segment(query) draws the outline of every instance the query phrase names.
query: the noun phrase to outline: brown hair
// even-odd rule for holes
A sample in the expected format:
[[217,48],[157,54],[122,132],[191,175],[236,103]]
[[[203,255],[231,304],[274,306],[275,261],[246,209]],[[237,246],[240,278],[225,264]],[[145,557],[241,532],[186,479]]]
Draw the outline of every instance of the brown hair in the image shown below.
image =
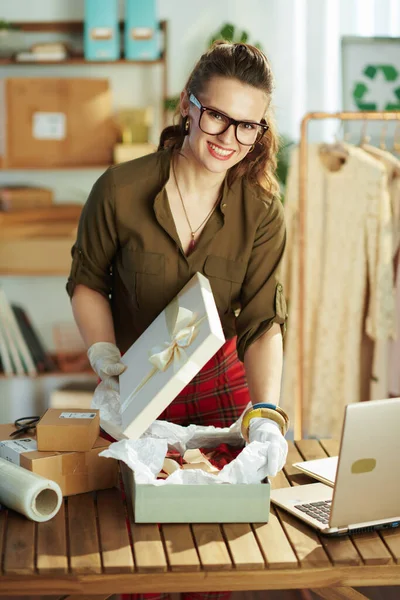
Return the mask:
[[[185,89],[196,95],[201,92],[213,76],[220,76],[234,79],[263,91],[267,96],[271,95],[273,88],[273,77],[267,57],[258,49],[248,44],[217,41],[201,56],[190,75],[186,84]],[[265,117],[269,128],[255,147],[245,158],[229,170],[227,183],[232,184],[237,177],[244,177],[250,184],[261,187],[272,197],[279,195],[279,185],[275,175],[277,163],[277,153],[279,146],[278,136],[272,111],[269,106]],[[178,124],[167,127],[161,133],[159,145],[159,149],[167,147],[174,149],[181,149],[186,134],[185,129],[186,117],[182,117],[179,105],[175,114],[179,117]]]

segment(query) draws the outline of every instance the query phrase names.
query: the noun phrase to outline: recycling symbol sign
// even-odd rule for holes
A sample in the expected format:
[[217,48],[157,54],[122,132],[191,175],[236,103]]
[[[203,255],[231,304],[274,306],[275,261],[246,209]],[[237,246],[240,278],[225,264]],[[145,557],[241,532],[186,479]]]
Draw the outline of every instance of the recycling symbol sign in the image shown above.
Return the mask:
[[360,80],[355,82],[352,92],[353,99],[359,111],[374,111],[379,110],[396,111],[400,110],[400,72],[394,65],[377,65],[371,64],[364,67]]

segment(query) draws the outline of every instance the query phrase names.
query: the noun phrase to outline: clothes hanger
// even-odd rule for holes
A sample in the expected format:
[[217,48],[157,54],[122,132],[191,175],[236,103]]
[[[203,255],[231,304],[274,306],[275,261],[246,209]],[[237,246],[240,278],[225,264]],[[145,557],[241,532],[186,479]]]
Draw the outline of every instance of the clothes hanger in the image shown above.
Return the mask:
[[367,134],[367,128],[368,122],[366,118],[363,123],[359,143],[359,147],[362,147],[370,142],[371,137]]
[[388,122],[389,121],[385,120],[385,114],[384,116],[384,121],[382,126],[380,138],[379,147],[382,150],[387,150],[386,141],[387,132],[388,128]]
[[349,152],[346,146],[346,137],[349,134],[345,134],[343,141],[340,138],[340,131],[343,126],[343,120],[339,126],[338,130],[334,136],[334,142],[330,143],[325,143],[321,144],[319,150],[321,155],[326,155],[324,156],[328,158],[338,159],[343,162],[348,158]]
[[393,136],[393,146],[392,151],[395,153],[400,154],[400,118],[399,116],[399,121],[395,128]]

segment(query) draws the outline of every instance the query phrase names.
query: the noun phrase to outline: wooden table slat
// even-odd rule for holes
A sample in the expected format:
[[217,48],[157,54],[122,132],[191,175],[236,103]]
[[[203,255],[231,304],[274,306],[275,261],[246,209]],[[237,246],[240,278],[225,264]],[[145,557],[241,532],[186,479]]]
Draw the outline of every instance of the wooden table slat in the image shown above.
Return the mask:
[[390,553],[377,532],[373,532],[369,533],[363,533],[352,536],[353,543],[359,552],[364,563],[368,565],[384,565],[389,564],[393,561]]
[[[329,557],[319,539],[317,534],[313,529],[303,522],[281,509],[277,509],[277,514],[288,538],[302,567],[328,567],[331,563]],[[296,446],[293,442],[289,442],[288,457],[284,470],[286,476],[292,485],[299,485],[312,482],[310,478],[300,473],[292,464],[303,460],[303,456],[299,452]]]
[[236,569],[241,570],[264,569],[265,565],[264,558],[258,545],[257,540],[249,524],[245,523],[237,524],[224,524],[222,528],[227,543]]
[[300,563],[303,568],[322,567],[328,568],[331,563],[318,537],[317,533],[303,522],[282,509],[275,509],[287,536],[295,552]]
[[226,544],[221,531],[221,527],[217,524],[194,524],[192,527],[193,534],[203,570],[230,570],[233,566]]
[[159,528],[157,524],[138,524],[134,522],[134,515],[129,482],[129,469],[123,462],[120,465],[123,484],[125,489],[127,514],[130,524],[133,546],[135,566],[139,572],[166,572],[168,567],[166,556]]
[[167,571],[167,561],[158,525],[154,524],[137,524],[131,523],[135,562],[137,570],[141,572],[163,572]]
[[37,552],[36,563],[37,569],[40,574],[63,574],[68,573],[68,560],[65,515],[65,504],[63,502],[57,515],[48,521],[37,525]]
[[283,470],[284,473],[291,485],[299,485],[308,484],[314,481],[309,477],[301,472],[293,466],[294,463],[303,461],[304,459],[293,442],[289,441],[288,444],[288,454],[286,463]]
[[381,531],[380,534],[392,555],[393,559],[396,564],[400,564],[400,527],[394,529]]
[[327,458],[327,454],[324,449],[321,445],[318,440],[314,439],[305,439],[294,442],[300,454],[304,460],[311,460],[323,458]]
[[284,530],[281,525],[274,508],[271,507],[268,524],[253,524],[254,532],[260,546],[263,555],[269,569],[295,568],[299,567],[297,558],[292,548]]
[[161,528],[166,550],[168,562],[172,571],[196,571],[200,570],[200,562],[194,542],[191,529],[188,524],[163,524]]
[[362,560],[351,539],[347,536],[336,538],[324,536],[320,535],[321,542],[334,565],[362,565]]
[[35,567],[35,523],[29,520],[24,516],[8,509],[5,543],[4,570],[5,574],[29,575],[34,573]]
[[276,476],[270,478],[269,480],[270,486],[271,484],[271,489],[279,489],[285,487],[290,487],[290,483],[283,470],[279,472],[278,472]]
[[105,573],[126,573],[133,572],[134,568],[134,563],[131,545],[126,524],[126,513],[120,490],[113,488],[97,492],[97,509],[99,521],[100,546],[103,560],[103,568]]
[[312,592],[319,598],[326,600],[368,600],[367,596],[353,589],[353,588],[338,587],[336,588],[326,588],[312,589]]
[[102,569],[101,562],[94,497],[92,493],[87,493],[74,496],[70,496],[67,500],[68,527],[71,573],[78,574],[101,573]]
[[337,439],[321,439],[320,442],[321,445],[328,455],[329,456],[338,456],[339,452],[340,445],[340,441]]

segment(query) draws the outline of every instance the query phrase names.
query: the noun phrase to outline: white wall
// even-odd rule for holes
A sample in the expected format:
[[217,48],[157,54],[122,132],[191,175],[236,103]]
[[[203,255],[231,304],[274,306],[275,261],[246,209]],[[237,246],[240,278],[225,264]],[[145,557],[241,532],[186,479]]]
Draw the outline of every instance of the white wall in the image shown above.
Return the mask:
[[[225,22],[229,21],[250,32],[252,41],[260,41],[271,60],[276,80],[275,104],[280,131],[296,139],[302,114],[310,110],[340,110],[340,35],[389,35],[400,36],[400,0],[203,0],[199,2],[183,0],[158,0],[159,16],[169,22],[169,73],[168,90],[171,95],[180,91],[193,64],[203,50],[210,35]],[[52,325],[58,321],[72,321],[68,299],[64,291],[64,278],[9,278],[0,279],[10,300],[23,303],[28,308],[34,322],[42,329],[46,343],[52,346]],[[85,66],[81,67],[46,67],[46,75],[111,77],[115,93],[115,106],[127,103],[143,104],[154,101],[161,91],[157,68],[145,70],[126,66]],[[101,174],[97,171],[0,172],[0,184],[25,182],[54,186],[57,201],[84,201],[93,182]],[[83,0],[0,0],[0,18],[11,20],[64,20],[83,19]],[[37,67],[0,68],[0,76],[43,74],[43,68]],[[314,135],[332,134],[336,125],[327,123]]]

